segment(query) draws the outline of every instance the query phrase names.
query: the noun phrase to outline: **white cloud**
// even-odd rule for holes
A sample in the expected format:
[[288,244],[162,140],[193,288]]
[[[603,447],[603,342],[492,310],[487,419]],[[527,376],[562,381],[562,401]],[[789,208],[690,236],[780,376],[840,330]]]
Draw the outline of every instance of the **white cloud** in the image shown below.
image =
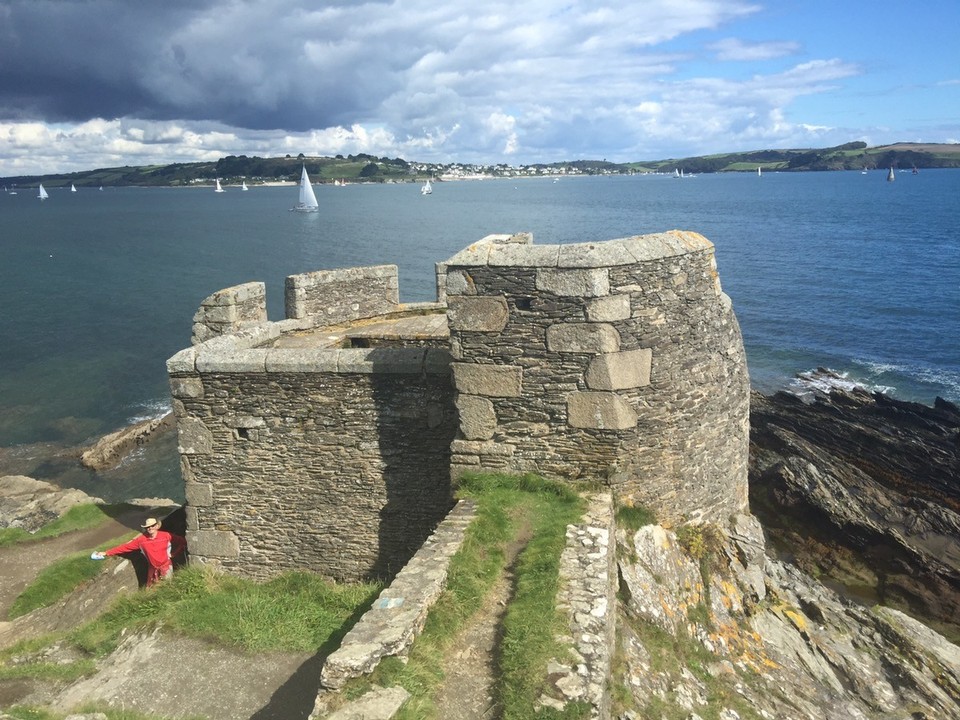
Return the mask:
[[759,61],[772,59],[794,54],[801,48],[799,42],[789,41],[750,43],[734,38],[725,38],[706,47],[715,52],[719,60],[728,61]]
[[[176,162],[215,159],[223,155],[324,154],[370,153],[427,161],[535,162],[599,156],[614,160],[648,159],[763,146],[792,146],[855,131],[809,113],[795,114],[798,99],[830,95],[861,71],[852,61],[806,57],[786,70],[771,71],[767,61],[799,53],[800,43],[790,39],[749,42],[733,37],[741,20],[763,15],[763,7],[745,0],[613,0],[606,3],[490,0],[348,2],[305,0],[208,0],[146,4],[115,0],[90,0],[82,9],[75,3],[18,4],[6,7],[0,57],[0,173],[71,171],[110,164]],[[738,63],[713,63],[706,72],[692,69],[709,54]],[[50,82],[70,66],[70,83]]]

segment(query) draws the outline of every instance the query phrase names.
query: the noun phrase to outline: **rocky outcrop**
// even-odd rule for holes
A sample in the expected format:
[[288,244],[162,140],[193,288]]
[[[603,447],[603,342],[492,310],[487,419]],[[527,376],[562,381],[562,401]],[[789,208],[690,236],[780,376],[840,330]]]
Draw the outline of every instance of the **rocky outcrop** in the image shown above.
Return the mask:
[[751,506],[775,544],[808,572],[830,576],[867,600],[903,609],[936,623],[954,638],[960,636],[960,463],[960,409],[938,398],[933,407],[901,401],[855,388],[816,394],[804,399],[785,392],[768,397],[754,393],[751,402]]
[[653,524],[635,532],[617,531],[621,585],[620,662],[613,681],[620,689],[614,716],[626,720],[644,717],[776,718],[780,720],[864,720],[877,718],[960,719],[960,649],[919,622],[891,608],[869,608],[844,599],[792,565],[771,558],[765,553],[762,528],[754,516],[740,515],[700,553],[693,549],[704,546],[690,540],[707,531],[703,526],[686,535]]
[[67,510],[77,505],[91,503],[103,503],[100,499],[92,497],[79,490],[73,489],[64,489],[43,481],[20,475],[0,477],[0,528],[21,528],[31,533],[62,516]]
[[175,427],[175,419],[172,412],[158,418],[154,418],[128,426],[103,437],[93,446],[81,453],[81,461],[84,466],[96,470],[105,470],[115,466],[130,452],[143,445],[156,436]]

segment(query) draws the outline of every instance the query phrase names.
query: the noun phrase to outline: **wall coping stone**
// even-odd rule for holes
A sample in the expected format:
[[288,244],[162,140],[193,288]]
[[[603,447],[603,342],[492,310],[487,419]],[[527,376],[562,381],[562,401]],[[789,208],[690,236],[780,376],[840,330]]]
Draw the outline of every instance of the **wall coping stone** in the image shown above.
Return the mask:
[[281,349],[273,348],[267,352],[265,369],[266,373],[283,372],[307,373],[314,372],[338,372],[340,349],[285,348]]
[[265,372],[266,360],[268,349],[254,348],[230,351],[213,351],[204,348],[196,355],[196,370],[201,373],[210,372],[252,372],[261,373]]
[[327,658],[321,671],[321,687],[329,689],[339,689],[350,679],[372,672],[384,656],[404,657],[423,628],[429,610],[445,588],[450,560],[462,545],[467,528],[477,513],[475,503],[470,500],[460,500],[388,587],[383,590],[371,607],[345,636],[339,648]]
[[327,372],[331,373],[390,374],[446,374],[450,372],[451,354],[447,349],[418,347],[396,347],[331,349],[255,347],[262,341],[278,337],[280,333],[270,331],[259,333],[236,333],[217,337],[178,352],[167,361],[167,372],[172,375],[218,372],[297,373]]
[[197,351],[195,346],[191,346],[180,351],[167,360],[166,365],[168,373],[172,375],[195,372],[195,366]]
[[664,232],[603,241],[540,246],[507,242],[515,236],[503,235],[489,235],[457,253],[443,264],[448,269],[452,267],[502,266],[573,268],[594,268],[627,265],[704,251],[713,252],[714,245],[700,234],[692,231],[672,230]]
[[313,712],[310,716],[310,720],[317,720],[321,718],[328,720],[389,720],[394,717],[410,697],[409,692],[399,685],[385,688],[378,686],[374,686],[360,697],[339,707],[332,714],[328,714],[324,706],[322,694],[318,699]]
[[265,283],[256,281],[253,281],[222,289],[215,292],[203,300],[199,305],[213,307],[233,305],[244,302],[251,299],[265,296]]

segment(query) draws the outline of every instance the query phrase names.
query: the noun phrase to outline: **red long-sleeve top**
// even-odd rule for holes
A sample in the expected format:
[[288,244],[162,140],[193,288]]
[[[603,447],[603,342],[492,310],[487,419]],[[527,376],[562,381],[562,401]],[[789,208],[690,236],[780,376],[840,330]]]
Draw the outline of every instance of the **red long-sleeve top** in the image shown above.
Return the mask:
[[130,541],[105,551],[105,555],[110,556],[119,555],[139,550],[146,558],[149,566],[147,581],[148,587],[166,573],[172,565],[172,559],[186,548],[185,538],[160,529],[152,539],[144,533]]

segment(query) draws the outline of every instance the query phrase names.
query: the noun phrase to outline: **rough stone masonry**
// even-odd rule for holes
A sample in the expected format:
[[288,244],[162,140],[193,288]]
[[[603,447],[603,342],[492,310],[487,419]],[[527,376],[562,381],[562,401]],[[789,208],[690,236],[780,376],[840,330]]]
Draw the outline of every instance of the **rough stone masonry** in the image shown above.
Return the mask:
[[747,508],[749,382],[740,331],[728,297],[721,291],[711,242],[693,232],[673,231],[615,240],[564,245],[534,245],[529,234],[488,236],[437,266],[438,303],[400,304],[396,266],[317,271],[287,278],[285,321],[267,321],[264,284],[250,283],[219,291],[203,301],[194,319],[194,344],[168,360],[187,502],[190,557],[249,577],[266,578],[290,568],[305,568],[342,581],[396,574],[452,506],[451,482],[467,469],[523,472],[610,486],[621,500],[650,506],[663,521],[720,519]]

